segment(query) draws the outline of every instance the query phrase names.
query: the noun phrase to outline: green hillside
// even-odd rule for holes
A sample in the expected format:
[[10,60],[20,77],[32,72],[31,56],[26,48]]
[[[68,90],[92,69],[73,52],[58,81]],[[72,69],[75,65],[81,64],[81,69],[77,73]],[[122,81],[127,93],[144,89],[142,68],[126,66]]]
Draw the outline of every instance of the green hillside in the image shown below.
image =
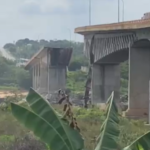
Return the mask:
[[[69,67],[68,77],[67,84],[67,88],[74,92],[75,93],[79,93],[79,92],[83,93],[85,88],[85,82],[87,77],[86,73],[82,73],[81,71],[77,71],[81,69],[81,66],[87,66],[89,65],[88,60],[83,54],[83,43],[77,42],[78,43],[68,41],[66,40],[52,40],[48,41],[41,39],[43,40],[38,41],[30,40],[26,38],[27,39],[22,39],[18,40],[15,44],[11,43],[4,44],[4,48],[8,50],[14,57],[19,58],[26,58],[30,59],[33,55],[43,47],[45,46],[54,47],[61,47],[65,48],[71,46],[73,49],[73,53]],[[0,68],[2,70],[6,70],[6,71],[7,76],[3,75],[0,74],[0,83],[2,86],[13,85],[15,85],[14,84],[20,88],[24,88],[27,89],[32,85],[30,84],[26,84],[31,82],[31,76],[29,72],[24,70],[23,68],[17,68],[14,63],[10,63],[8,62],[4,59],[0,58],[0,62],[1,60],[3,65],[1,65]],[[127,62],[121,64],[121,94],[123,94],[123,95],[127,93],[128,81],[128,66]]]

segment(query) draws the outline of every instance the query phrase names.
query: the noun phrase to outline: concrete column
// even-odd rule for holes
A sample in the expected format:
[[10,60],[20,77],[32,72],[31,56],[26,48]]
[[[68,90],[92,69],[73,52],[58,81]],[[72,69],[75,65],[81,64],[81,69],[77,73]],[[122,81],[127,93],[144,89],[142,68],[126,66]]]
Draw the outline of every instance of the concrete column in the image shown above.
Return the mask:
[[104,73],[104,90],[105,102],[108,99],[112,92],[113,90],[114,92],[114,97],[116,102],[119,102],[120,98],[120,65],[105,65],[104,68],[105,66]]
[[37,75],[38,79],[37,82],[38,80],[38,90],[40,87],[40,63],[38,63],[37,66],[38,71]]
[[109,97],[112,91],[116,92],[115,93],[115,98],[117,102],[119,99],[120,80],[120,66],[115,64],[116,65],[109,65],[105,64],[101,65],[97,64],[94,64],[92,68],[92,99],[93,103],[105,103]]
[[34,89],[36,89],[36,66],[34,66]]
[[41,58],[38,60],[40,60],[39,65],[39,84],[41,89],[42,87],[42,75],[41,72],[42,74],[41,69],[42,71],[41,64]]
[[103,81],[102,83],[103,79],[103,73],[102,69],[103,70],[102,66],[101,66],[97,64],[93,64],[92,69],[92,82],[91,84],[92,88],[91,86],[92,92],[92,101],[93,105],[95,103],[100,103],[104,102],[104,94],[103,89],[104,91],[103,85]]
[[32,70],[32,87],[35,88],[35,70],[33,65]]
[[47,89],[48,83],[48,71],[46,66],[44,65],[42,65],[40,70],[41,70],[40,78],[41,82],[41,87],[42,93],[47,93],[48,91],[48,87]]
[[48,92],[48,87],[47,89],[48,85],[48,69],[46,61],[45,63],[45,59],[43,56],[40,60],[40,91],[41,93],[46,95]]
[[39,67],[38,69],[38,64],[36,64],[36,70],[37,72],[36,73],[37,85],[36,89],[38,90],[38,86],[39,78],[38,79],[39,75],[38,73]]
[[44,71],[42,62],[42,58],[40,58],[40,65],[39,70],[40,78],[39,76],[40,79],[39,80],[40,84],[39,82],[40,86],[40,92],[43,93],[45,89],[44,88],[44,77],[43,79],[44,75],[45,71]]
[[149,108],[149,88],[150,70],[150,47],[149,49],[145,48],[131,48],[130,52],[129,53],[129,103],[128,110],[126,114],[128,116],[132,118],[144,118],[144,117],[148,118]]
[[150,125],[150,79],[149,81],[149,114],[148,114],[149,116],[149,120],[148,121]]
[[66,85],[66,67],[64,66],[56,66],[52,67],[52,65],[49,69],[49,84],[48,82],[49,86],[49,90],[50,94],[55,92],[56,91],[61,88],[61,89],[65,89]]
[[35,81],[36,85],[35,83],[35,88],[37,91],[37,87],[38,83],[37,85],[38,81],[37,77],[38,73],[37,68],[37,63],[35,66]]

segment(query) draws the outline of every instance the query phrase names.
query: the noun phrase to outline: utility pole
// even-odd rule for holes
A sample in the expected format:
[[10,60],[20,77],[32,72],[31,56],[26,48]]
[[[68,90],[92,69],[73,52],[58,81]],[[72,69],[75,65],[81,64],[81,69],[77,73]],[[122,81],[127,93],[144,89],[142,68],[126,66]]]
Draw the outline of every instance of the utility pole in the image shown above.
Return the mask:
[[123,6],[122,11],[122,21],[124,21],[124,0],[122,0],[122,5],[123,3],[122,8]]
[[69,32],[70,38],[70,49],[71,47],[71,30],[68,28],[67,28]]
[[89,25],[91,25],[91,0],[89,0]]
[[118,0],[118,22],[120,22],[120,0]]

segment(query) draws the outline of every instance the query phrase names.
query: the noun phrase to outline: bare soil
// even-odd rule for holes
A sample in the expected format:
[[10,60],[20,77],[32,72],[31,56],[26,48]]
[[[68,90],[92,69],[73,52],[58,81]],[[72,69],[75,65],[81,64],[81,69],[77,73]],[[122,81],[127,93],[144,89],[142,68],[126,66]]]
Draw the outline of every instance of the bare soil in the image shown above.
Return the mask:
[[26,91],[14,91],[16,92],[12,91],[0,91],[0,98],[4,98],[12,96],[15,96],[16,93],[19,97],[19,95],[22,96],[20,95],[25,96],[29,93]]

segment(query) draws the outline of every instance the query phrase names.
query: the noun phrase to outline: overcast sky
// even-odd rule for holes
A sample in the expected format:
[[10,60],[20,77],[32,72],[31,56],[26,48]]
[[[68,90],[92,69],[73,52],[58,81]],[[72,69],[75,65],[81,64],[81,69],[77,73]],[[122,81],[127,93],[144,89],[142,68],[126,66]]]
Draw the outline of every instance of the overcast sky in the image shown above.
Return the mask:
[[[82,26],[88,25],[88,12],[89,8],[88,3],[89,0],[4,0],[0,0],[0,47],[9,42],[14,42],[18,40],[18,39],[27,38],[35,40],[42,39],[50,40],[53,39],[70,39],[70,30],[71,32],[71,36],[72,40],[80,41],[84,40],[82,36],[74,34],[74,28]],[[106,23],[117,22],[118,19],[117,14],[117,4],[118,0],[92,0],[92,24],[101,24]],[[124,0],[125,12],[124,11],[125,20],[131,20],[140,19],[144,13],[150,11],[150,0]],[[122,11],[122,2],[120,5],[121,9],[120,14]],[[122,20],[122,13],[120,18]]]

